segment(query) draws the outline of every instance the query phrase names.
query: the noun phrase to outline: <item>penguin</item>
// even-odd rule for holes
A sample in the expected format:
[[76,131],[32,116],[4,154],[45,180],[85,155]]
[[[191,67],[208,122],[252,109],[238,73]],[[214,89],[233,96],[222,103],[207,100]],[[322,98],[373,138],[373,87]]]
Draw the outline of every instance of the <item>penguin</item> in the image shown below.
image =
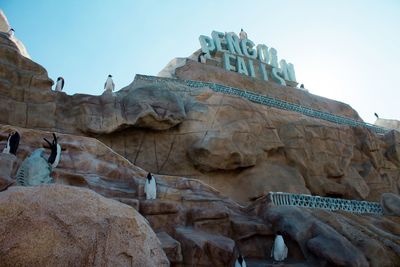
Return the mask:
[[248,37],[246,32],[242,29],[241,30],[239,34],[239,38],[242,40],[249,38]]
[[44,140],[49,144],[51,151],[51,153],[48,159],[48,162],[52,167],[53,168],[57,167],[61,157],[61,147],[58,143],[58,141],[56,136],[53,132],[53,140],[52,142],[48,141],[45,137]]
[[20,136],[18,132],[14,131],[8,135],[6,147],[3,149],[3,153],[12,154],[16,155],[16,151],[17,151],[20,140]]
[[62,77],[58,77],[57,80],[56,84],[55,91],[61,92],[63,90],[64,84],[64,78]]
[[20,186],[34,186],[44,184],[48,184],[54,182],[50,175],[52,168],[48,162],[44,155],[46,149],[40,148],[35,150],[32,154],[23,161],[17,172],[16,177],[16,184]]
[[301,83],[300,88],[304,89],[305,88],[303,83],[302,85]]
[[157,194],[156,186],[156,181],[153,175],[149,172],[146,179],[144,190],[145,191],[146,197],[147,200],[152,199],[156,199],[156,192]]
[[107,91],[111,92],[114,91],[115,86],[113,81],[112,79],[112,75],[108,75],[108,77],[104,85],[104,90]]
[[10,30],[8,32],[9,37],[13,37],[15,32],[16,31],[12,28],[10,28]]
[[46,160],[45,153],[45,149],[43,148],[36,149],[32,154],[23,161],[17,172],[16,179],[17,185],[24,186],[32,186],[44,184],[49,184],[53,182],[53,178],[50,176],[52,169],[56,167],[60,160],[61,150],[61,146],[58,144],[56,135],[53,132],[53,141],[50,143],[45,137],[44,139],[50,146],[51,151],[50,155]]
[[247,267],[246,263],[244,259],[240,253],[239,255],[235,262],[234,267]]
[[378,120],[379,118],[379,117],[377,113],[374,113],[375,116]]
[[205,58],[206,53],[202,52],[201,52],[198,57],[198,62],[202,63],[206,63],[206,56]]
[[280,232],[278,232],[275,238],[273,246],[271,252],[271,257],[273,257],[274,261],[282,261],[286,259],[287,258],[288,250],[288,249],[284,241],[283,237]]

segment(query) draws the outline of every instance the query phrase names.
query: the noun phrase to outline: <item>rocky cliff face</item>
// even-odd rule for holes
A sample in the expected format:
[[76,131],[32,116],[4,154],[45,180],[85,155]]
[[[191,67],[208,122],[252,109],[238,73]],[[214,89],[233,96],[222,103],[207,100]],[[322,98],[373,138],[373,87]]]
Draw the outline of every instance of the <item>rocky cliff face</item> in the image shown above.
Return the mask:
[[[248,266],[264,266],[271,263],[269,256],[275,233],[282,230],[289,249],[289,263],[293,266],[394,266],[400,262],[399,216],[372,216],[289,207],[275,207],[263,196],[270,191],[281,191],[358,199],[378,200],[382,192],[399,193],[399,134],[393,131],[383,135],[376,134],[367,129],[339,125],[293,112],[257,104],[242,98],[215,92],[207,87],[193,88],[176,80],[138,79],[117,93],[99,96],[79,95],[70,96],[50,90],[52,83],[44,68],[20,55],[6,35],[0,34],[0,100],[2,104],[0,140],[3,146],[9,131],[16,130],[21,134],[21,144],[16,157],[0,157],[0,186],[10,184],[21,161],[35,149],[44,145],[43,138],[56,131],[63,149],[61,162],[52,175],[57,183],[88,188],[106,197],[120,201],[138,210],[150,223],[173,266],[230,266],[240,250],[248,260]],[[298,102],[318,107],[326,106],[342,115],[355,118],[357,113],[345,105],[325,99],[325,104],[318,103],[318,98],[309,97]],[[154,172],[157,180],[159,198],[154,201],[145,201],[143,187],[147,171]],[[235,73],[219,74],[219,79],[239,81]],[[284,88],[276,94],[281,95],[294,89]],[[0,255],[8,249],[2,245]],[[192,70],[196,76],[196,64]]]

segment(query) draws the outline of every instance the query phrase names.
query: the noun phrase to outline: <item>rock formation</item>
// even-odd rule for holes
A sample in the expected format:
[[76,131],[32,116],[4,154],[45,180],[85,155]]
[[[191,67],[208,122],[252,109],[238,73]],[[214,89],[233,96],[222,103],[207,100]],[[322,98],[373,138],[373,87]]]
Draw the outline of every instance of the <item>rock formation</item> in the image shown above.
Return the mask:
[[[16,130],[21,134],[20,147],[15,158],[0,157],[0,190],[8,189],[0,193],[0,211],[12,212],[12,216],[0,217],[0,231],[18,229],[27,234],[13,238],[9,233],[0,245],[0,258],[9,260],[10,264],[56,265],[68,253],[57,251],[66,244],[69,253],[84,265],[106,266],[103,260],[114,266],[128,260],[133,267],[132,249],[144,253],[142,266],[154,266],[153,259],[164,265],[165,258],[159,250],[154,231],[172,266],[231,266],[240,251],[250,266],[267,266],[272,263],[269,254],[276,231],[283,232],[289,251],[288,262],[294,266],[396,266],[400,261],[400,216],[359,215],[348,213],[272,205],[265,196],[270,190],[364,200],[380,201],[382,193],[399,194],[400,186],[399,132],[391,131],[382,135],[365,128],[341,125],[295,112],[254,103],[244,98],[216,92],[207,86],[194,88],[180,80],[162,79],[137,76],[134,82],[116,93],[97,96],[77,94],[72,96],[51,90],[52,83],[43,67],[22,56],[8,36],[0,33],[0,124],[0,147],[4,145],[9,131]],[[291,88],[254,80],[207,65],[185,59],[174,71],[178,78],[205,80],[241,88],[350,118],[360,120],[356,112],[348,105]],[[51,174],[56,184],[86,188],[125,204],[105,199],[85,189],[59,186],[32,188],[9,187],[21,162],[34,150],[45,145],[43,137],[50,138],[55,131],[63,150],[60,163]],[[157,182],[157,200],[145,200],[143,187],[148,170],[155,174]],[[396,214],[396,199],[390,195],[381,200],[388,214]],[[108,252],[97,259],[95,247],[87,246],[86,240],[94,240],[98,232],[97,247]],[[11,251],[7,242],[14,242],[14,247],[28,249],[30,257],[22,258],[19,250]],[[135,239],[137,234],[143,238],[138,244],[148,244],[139,247],[120,233],[127,233]],[[30,221],[35,226],[42,222],[47,228],[22,231]],[[110,247],[103,244],[106,233],[119,243]],[[41,236],[37,251],[31,247],[34,233]],[[60,259],[48,257],[32,262],[45,253],[59,253]],[[87,226],[79,223],[88,221],[98,226],[83,233]],[[85,248],[78,253],[72,240]],[[6,207],[11,205],[23,213],[14,213]],[[30,218],[17,224],[7,218],[15,220]],[[80,233],[85,234],[85,240],[76,239]],[[41,209],[44,213],[42,217],[34,216]],[[148,258],[148,249],[157,256]],[[152,229],[148,228],[141,215],[145,217]],[[44,252],[45,244],[53,249]],[[133,229],[129,224],[142,225]]]
[[0,194],[0,248],[1,266],[8,266],[164,266],[168,266],[168,261],[155,234],[144,219],[134,209],[119,202],[104,198],[90,190],[74,187],[59,185],[28,187],[12,187]]
[[[12,35],[11,40],[15,45],[20,53],[22,55],[25,57],[30,59],[30,56],[25,46],[19,39]],[[2,10],[0,8],[0,32],[7,33],[11,28],[7,18]]]

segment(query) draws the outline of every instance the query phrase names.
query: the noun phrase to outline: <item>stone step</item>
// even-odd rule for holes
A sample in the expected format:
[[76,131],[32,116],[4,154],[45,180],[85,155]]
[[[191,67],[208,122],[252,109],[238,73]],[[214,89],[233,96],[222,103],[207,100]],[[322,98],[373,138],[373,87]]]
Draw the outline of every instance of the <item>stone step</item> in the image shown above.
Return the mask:
[[169,235],[165,232],[158,232],[156,234],[160,241],[163,249],[171,264],[172,265],[176,265],[182,262],[183,260],[182,254],[181,245],[178,241],[174,239]]
[[231,239],[221,235],[216,234],[212,234],[202,231],[194,229],[191,227],[176,227],[174,238],[181,243],[182,251],[184,256],[183,260],[184,266],[216,266],[214,267],[232,266],[234,261],[235,249],[235,242]]
[[132,207],[136,210],[139,211],[139,200],[137,199],[130,198],[114,197],[113,199],[125,204],[126,204]]

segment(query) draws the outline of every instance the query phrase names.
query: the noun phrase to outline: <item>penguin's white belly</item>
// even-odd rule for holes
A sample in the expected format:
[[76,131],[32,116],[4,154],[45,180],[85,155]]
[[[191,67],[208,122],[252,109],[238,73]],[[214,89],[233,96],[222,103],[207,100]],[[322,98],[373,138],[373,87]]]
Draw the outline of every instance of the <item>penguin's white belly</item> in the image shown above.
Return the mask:
[[110,91],[111,93],[113,90],[113,84],[112,80],[107,80],[106,82],[105,89],[106,91]]
[[156,183],[154,177],[150,182],[146,179],[145,187],[146,199],[156,199]]
[[274,243],[273,256],[274,260],[278,261],[282,261],[285,259],[286,259],[288,251],[287,247],[284,242],[283,238],[276,238]]
[[241,265],[237,259],[235,262],[235,265],[233,266],[238,267],[247,267],[246,262],[243,260]]

